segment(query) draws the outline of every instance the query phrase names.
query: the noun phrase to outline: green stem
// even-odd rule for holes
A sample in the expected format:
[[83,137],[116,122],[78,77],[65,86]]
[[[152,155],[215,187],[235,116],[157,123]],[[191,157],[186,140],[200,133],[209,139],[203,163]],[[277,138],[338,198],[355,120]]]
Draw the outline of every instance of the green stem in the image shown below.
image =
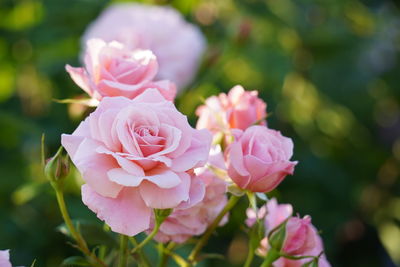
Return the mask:
[[169,257],[169,253],[168,255],[165,251],[166,249],[162,243],[160,243],[158,244],[159,260],[158,267],[163,267],[167,266],[168,261]]
[[205,233],[200,239],[190,254],[188,258],[188,261],[192,264],[195,262],[198,255],[203,247],[205,246],[212,234],[218,226],[220,222],[226,214],[228,212],[235,206],[240,198],[234,195],[232,195],[226,205],[216,218],[208,228]]
[[[137,253],[139,257],[138,260],[137,258],[139,267],[149,267],[151,266],[149,261],[143,251],[143,250],[140,249],[135,252],[136,253]],[[136,247],[138,246],[138,243],[134,237],[130,237],[129,239],[132,244]]]
[[128,256],[127,258],[128,251],[127,249],[128,247],[128,238],[126,235],[122,235],[121,233],[120,238],[120,243],[119,254],[119,258],[118,267],[126,267],[127,265]]
[[187,267],[192,265],[189,263],[183,258],[179,255],[167,249],[166,248],[165,253],[171,256],[171,257],[175,262],[177,264],[181,267]]
[[250,245],[247,257],[245,262],[244,267],[250,267],[252,262],[254,258],[254,248]]
[[161,223],[156,224],[154,228],[150,234],[140,243],[136,247],[132,249],[131,253],[135,253],[139,250],[143,248],[147,243],[151,241],[158,232],[159,229],[161,225]]
[[266,257],[264,261],[260,267],[272,267],[272,263],[277,260],[280,256],[280,253],[276,250],[272,248],[268,251],[268,252]]
[[107,267],[106,266],[106,265],[92,253],[90,251],[85,241],[81,235],[76,229],[73,224],[66,207],[64,196],[62,190],[59,185],[55,187],[54,187],[56,194],[57,200],[61,214],[66,225],[69,231],[73,238],[77,243],[78,248],[97,266]]

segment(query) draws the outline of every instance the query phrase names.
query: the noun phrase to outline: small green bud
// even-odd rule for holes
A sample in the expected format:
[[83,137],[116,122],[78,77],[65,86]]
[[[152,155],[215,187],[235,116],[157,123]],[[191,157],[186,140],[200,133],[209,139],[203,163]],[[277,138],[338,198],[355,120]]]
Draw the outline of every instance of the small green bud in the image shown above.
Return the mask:
[[273,231],[268,239],[270,244],[272,248],[276,249],[277,251],[281,251],[283,244],[285,240],[286,234],[286,221],[280,225],[274,230]]
[[45,165],[44,170],[45,175],[49,181],[50,181],[53,186],[58,185],[68,174],[70,169],[70,165],[68,156],[62,154],[63,147],[60,147],[55,155],[49,159],[47,161]]

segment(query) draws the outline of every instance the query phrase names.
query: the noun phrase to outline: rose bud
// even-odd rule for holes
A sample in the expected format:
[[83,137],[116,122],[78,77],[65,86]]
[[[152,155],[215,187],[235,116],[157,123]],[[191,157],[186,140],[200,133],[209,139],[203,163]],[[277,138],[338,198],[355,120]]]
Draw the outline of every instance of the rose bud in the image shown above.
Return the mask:
[[228,174],[233,181],[241,188],[255,192],[269,192],[276,188],[285,177],[289,174],[293,174],[296,162],[289,161],[292,155],[293,147],[293,143],[291,139],[281,135],[281,133],[263,126],[250,126],[246,131],[234,130],[233,133],[235,137],[233,143],[228,146],[225,153],[228,164]]
[[305,216],[305,218],[293,217],[289,219],[286,225],[286,235],[285,240],[283,244],[282,250],[287,254],[292,255],[310,255],[317,244],[317,240],[318,236],[317,231],[311,223],[311,216]]
[[62,181],[62,179],[66,177],[68,174],[70,169],[69,160],[68,156],[64,156],[62,153],[63,149],[64,148],[60,147],[57,152],[52,158],[48,159],[48,160],[44,168],[45,177],[46,176],[53,186]]

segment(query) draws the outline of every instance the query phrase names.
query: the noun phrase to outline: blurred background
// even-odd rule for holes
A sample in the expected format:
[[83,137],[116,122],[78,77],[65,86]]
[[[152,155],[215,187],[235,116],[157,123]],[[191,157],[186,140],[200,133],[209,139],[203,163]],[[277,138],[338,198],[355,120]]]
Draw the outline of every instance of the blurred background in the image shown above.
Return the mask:
[[[176,105],[195,124],[194,111],[204,97],[224,91],[239,83],[249,90],[260,90],[260,95],[268,104],[269,126],[294,139],[295,147],[294,159],[300,161],[294,176],[287,178],[274,194],[281,202],[293,204],[295,211],[302,215],[311,215],[324,240],[327,256],[333,266],[396,266],[400,264],[400,57],[400,26],[399,5],[396,1],[382,0],[174,0],[141,1],[144,2],[171,5],[180,10],[188,20],[200,26],[208,40],[209,46],[195,82],[180,95]],[[71,133],[83,116],[81,106],[55,103],[53,99],[71,98],[82,93],[65,72],[64,64],[79,65],[80,37],[86,27],[112,1],[98,0],[1,0],[0,6],[0,249],[10,249],[13,264],[29,266],[35,258],[38,266],[58,266],[65,257],[78,254],[68,243],[66,238],[56,229],[62,222],[51,187],[41,173],[40,158],[40,139],[42,132],[46,134],[47,155],[54,153],[60,144],[60,133]],[[247,252],[246,234],[240,229],[246,203],[244,201],[232,214],[230,223],[221,229],[205,250],[224,254],[230,266],[242,266]],[[81,203],[78,182],[72,176],[67,185],[66,199],[72,218],[83,218],[98,224],[98,219]],[[201,266],[228,266],[218,259],[205,261]]]

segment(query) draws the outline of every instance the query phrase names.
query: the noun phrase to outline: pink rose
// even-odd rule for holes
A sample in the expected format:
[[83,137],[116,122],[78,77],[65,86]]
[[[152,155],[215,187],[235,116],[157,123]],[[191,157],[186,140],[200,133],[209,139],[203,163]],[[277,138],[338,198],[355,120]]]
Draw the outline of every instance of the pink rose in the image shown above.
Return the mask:
[[153,81],[158,69],[158,64],[156,58],[152,52],[148,50],[129,50],[120,43],[116,42],[106,43],[99,39],[92,39],[87,42],[87,49],[85,57],[85,68],[75,68],[67,65],[66,68],[74,82],[85,91],[93,98],[99,100],[106,96],[124,96],[131,99],[137,96],[150,88],[155,88],[168,100],[173,100],[176,93],[176,88],[174,84],[168,81]]
[[[301,267],[305,264],[311,261],[312,259],[292,260],[285,258],[282,257],[273,263],[274,267]],[[318,263],[318,267],[331,267],[330,263],[327,260],[324,254],[319,258]]]
[[148,49],[154,52],[160,65],[160,69],[157,75],[158,79],[167,79],[173,81],[181,88],[187,85],[191,82],[197,70],[202,55],[205,49],[206,43],[201,31],[195,26],[186,22],[180,13],[171,7],[146,5],[135,3],[121,3],[111,5],[88,27],[82,39],[83,43],[92,38],[99,38],[107,42],[114,41],[114,40],[124,44],[131,50],[138,49]]
[[[246,223],[249,227],[253,226],[256,221],[256,215],[259,220],[263,221],[265,226],[266,236],[268,236],[271,231],[280,225],[292,215],[293,209],[290,204],[279,204],[275,198],[273,198],[268,201],[266,205],[262,206],[257,213],[251,208],[247,209],[246,214],[247,212],[247,218]],[[268,240],[266,237],[261,240],[260,246],[257,251],[260,255],[266,255],[268,249],[269,247]]]
[[[320,253],[324,251],[324,248],[322,240],[317,231],[313,225],[309,224],[309,229],[311,233],[309,234],[313,240],[314,244],[313,248],[307,250],[306,254],[302,254],[299,256],[314,256],[316,257],[320,255]],[[278,259],[278,260],[274,262],[274,266],[279,267],[300,267],[309,262],[312,261],[312,258],[308,258],[299,260],[290,260],[282,257]],[[318,263],[318,267],[329,267],[331,266],[326,257],[324,253],[319,257]],[[301,236],[300,234],[300,239],[304,240]],[[309,218],[309,215],[304,218]],[[298,218],[296,218],[300,220],[302,219]],[[299,241],[294,241],[297,242]]]
[[264,207],[266,207],[267,213],[266,211],[265,222],[265,228],[268,233],[281,224],[291,216],[293,211],[292,205],[288,204],[278,204],[277,200],[275,198],[271,198]]
[[256,123],[265,125],[266,111],[266,103],[258,97],[258,91],[245,91],[242,86],[237,85],[231,89],[228,94],[222,93],[217,96],[212,96],[205,100],[205,104],[199,107],[196,111],[196,113],[199,117],[196,128],[201,129],[206,128],[213,132],[225,131],[234,128],[244,130]]
[[[193,201],[190,203],[186,202],[177,207],[169,217],[162,224],[158,233],[155,238],[158,242],[167,242],[172,241],[178,243],[182,243],[193,236],[200,235],[204,233],[208,226],[212,223],[219,213],[227,203],[227,195],[226,197],[227,186],[226,182],[216,177],[211,171],[207,170],[201,172],[197,177],[197,182],[205,185],[205,191],[203,196],[197,198],[199,202]],[[220,225],[227,223],[227,216],[221,221]]]
[[9,256],[9,250],[0,250],[0,267],[12,267]]
[[[261,240],[260,245],[257,251],[260,255],[265,256],[270,248],[269,242],[267,237],[270,235],[271,231],[283,223],[287,220],[285,227],[285,237],[282,246],[282,252],[292,256],[311,256],[318,257],[324,250],[322,239],[318,234],[317,229],[312,225],[310,216],[305,216],[304,218],[294,217],[290,217],[292,214],[292,206],[289,204],[278,204],[275,198],[273,198],[264,206],[260,209],[258,215],[260,219],[264,219],[266,237]],[[312,258],[308,258],[300,260],[290,260],[282,257],[273,263],[275,267],[299,267],[312,260]],[[323,253],[318,262],[320,267],[331,267],[324,254]],[[254,220],[254,213],[249,212],[250,216],[247,220]],[[276,233],[272,233],[273,236]]]
[[[319,255],[312,255],[315,250],[315,248],[319,245],[318,240],[319,237],[316,229],[311,223],[311,216],[306,216],[303,218],[295,217],[291,217],[288,221],[286,225],[286,234],[282,249],[282,251],[290,255],[315,256]],[[320,253],[323,249],[321,247]]]
[[202,131],[193,129],[188,123],[186,116],[177,111],[173,103],[165,100],[157,90],[149,89],[139,96],[132,100],[122,97],[105,97],[94,112],[89,115],[71,135],[62,134],[62,143],[76,166],[81,173],[86,184],[82,186],[82,197],[85,204],[110,226],[113,231],[131,236],[143,231],[149,228],[152,209],[164,209],[175,208],[181,203],[191,199],[191,195],[196,193],[197,188],[192,186],[192,178],[187,172],[196,167],[204,165],[207,160],[211,141],[211,134],[206,130]]
[[246,211],[247,218],[246,223],[247,226],[252,227],[256,223],[257,219],[265,221],[265,228],[267,233],[269,232],[282,223],[292,215],[292,206],[289,204],[278,204],[276,199],[272,197],[267,203],[267,204],[261,207],[256,211],[250,207]]
[[227,148],[225,153],[228,163],[228,174],[231,178],[240,188],[249,190],[255,192],[269,192],[278,186],[285,176],[294,172],[294,166],[298,163],[289,161],[292,155],[293,147],[293,143],[291,139],[281,135],[281,133],[263,126],[251,126],[244,131],[238,130],[232,131],[236,139]]

